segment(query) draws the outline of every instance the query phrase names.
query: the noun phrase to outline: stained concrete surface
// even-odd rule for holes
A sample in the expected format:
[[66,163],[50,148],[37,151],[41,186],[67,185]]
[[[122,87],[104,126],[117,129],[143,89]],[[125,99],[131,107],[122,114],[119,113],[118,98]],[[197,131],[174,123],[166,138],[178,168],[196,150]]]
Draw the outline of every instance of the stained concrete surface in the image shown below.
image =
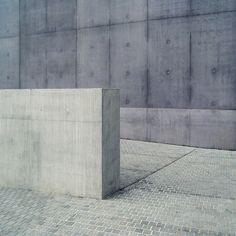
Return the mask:
[[120,177],[120,131],[119,112],[120,108],[119,99],[119,90],[89,89],[49,89],[45,90],[0,90],[0,186],[4,187],[21,188],[39,191],[46,193],[54,193],[69,194],[75,196],[83,196],[101,199],[119,189]]
[[[208,136],[215,127],[225,125],[221,118],[206,128],[207,138],[200,132],[193,133],[195,128],[184,133],[191,125],[187,122],[181,120],[178,109],[197,110],[213,110],[221,114],[227,110],[236,111],[235,48],[236,2],[232,0],[86,0],[50,0],[2,0],[0,4],[0,88],[53,88],[116,87],[121,89],[121,107],[131,108],[122,112],[122,118],[121,137],[149,141],[171,143],[213,148],[235,149],[235,136],[227,126],[224,133],[220,132],[223,138],[216,138],[209,140]],[[148,117],[144,119],[147,109],[166,109],[160,118],[170,121],[168,113],[170,108],[174,118],[174,122],[164,122],[157,117]],[[160,138],[158,133],[149,134],[148,126],[160,131],[165,138]],[[208,117],[204,116],[208,120],[212,120],[212,112],[207,111]],[[229,123],[234,124],[234,116],[229,115]],[[176,124],[181,124],[184,126],[176,131]],[[7,58],[3,45],[10,53]],[[160,113],[149,111],[152,116]],[[134,114],[135,107],[140,119]],[[142,124],[142,128],[138,127],[139,119]],[[12,42],[5,46],[6,41]],[[189,136],[194,136],[191,142]]]
[[[177,146],[121,140],[121,158],[122,168],[126,169],[127,177],[122,179],[122,185],[126,186],[132,182],[133,173],[129,172],[129,169],[138,169],[139,175],[145,178],[114,194],[104,201],[82,198],[75,198],[63,195],[44,195],[26,190],[17,190],[4,188],[0,188],[0,234],[6,236],[33,236],[86,235],[103,235],[108,236],[115,235],[134,236],[149,235],[214,236],[236,236],[236,187],[235,183],[236,177],[236,152],[202,149],[188,148]],[[143,173],[148,171],[152,172],[156,167],[158,171],[146,177]]]

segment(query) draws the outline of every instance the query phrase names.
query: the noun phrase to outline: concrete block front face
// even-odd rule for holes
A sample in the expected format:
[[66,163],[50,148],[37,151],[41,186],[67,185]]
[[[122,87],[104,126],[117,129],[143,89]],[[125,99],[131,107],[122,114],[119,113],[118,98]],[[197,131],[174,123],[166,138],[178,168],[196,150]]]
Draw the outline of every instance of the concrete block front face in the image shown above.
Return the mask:
[[116,88],[121,88],[121,107],[146,107],[147,85],[147,54],[146,23],[140,22],[139,23],[127,24],[115,25],[111,27],[110,38],[111,36],[111,47],[110,51],[111,55],[111,87]]
[[191,99],[189,78],[190,74],[189,68],[190,54],[190,36],[188,24],[185,18],[183,18],[172,20],[172,19],[157,21],[151,21],[149,25],[149,61],[149,86],[148,103],[149,107],[160,108],[187,108]]
[[[1,174],[0,185],[8,187],[18,187],[31,189],[48,193],[55,193],[70,194],[76,196],[91,197],[100,199],[113,192],[119,189],[119,175],[120,171],[119,148],[119,90],[86,89],[86,90],[11,90],[0,91],[0,135],[1,139],[0,148],[0,172]],[[8,172],[4,171],[8,168]]]
[[0,88],[2,89],[6,89],[19,88],[19,38],[17,37],[14,37],[10,38],[0,38]]
[[18,36],[19,32],[19,0],[1,0],[0,3],[0,37],[7,37]]
[[97,88],[95,87],[108,88],[109,86],[109,30],[108,25],[104,27],[99,27],[83,29],[78,30],[77,43],[77,83],[79,88]]
[[236,41],[236,36],[235,32],[236,22],[236,17],[235,13],[223,13],[219,15],[203,16],[200,18],[195,18],[193,23],[192,42],[192,99],[191,106],[192,108],[223,109],[236,109]]
[[147,0],[111,0],[110,3],[110,21],[112,24],[123,23],[132,22],[143,21],[147,19]]
[[109,18],[110,12],[109,10],[110,6],[110,0],[77,0],[77,24],[78,28],[101,26],[108,25],[110,17]]

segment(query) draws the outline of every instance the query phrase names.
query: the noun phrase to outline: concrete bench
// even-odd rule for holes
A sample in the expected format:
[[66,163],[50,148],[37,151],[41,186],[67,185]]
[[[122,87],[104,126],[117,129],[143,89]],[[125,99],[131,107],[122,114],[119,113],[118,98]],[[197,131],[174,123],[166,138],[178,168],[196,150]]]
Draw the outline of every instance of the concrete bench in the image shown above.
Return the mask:
[[0,90],[0,187],[9,187],[30,189],[47,193],[56,193],[69,194],[75,196],[89,197],[101,199],[119,189],[120,171],[120,115],[119,90],[111,89],[48,89],[44,90]]

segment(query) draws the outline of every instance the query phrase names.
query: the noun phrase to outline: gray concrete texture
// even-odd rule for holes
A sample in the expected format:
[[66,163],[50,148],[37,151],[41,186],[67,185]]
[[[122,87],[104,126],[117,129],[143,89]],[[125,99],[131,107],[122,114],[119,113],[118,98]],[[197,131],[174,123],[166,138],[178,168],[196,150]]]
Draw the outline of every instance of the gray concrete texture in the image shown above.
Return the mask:
[[120,107],[118,90],[90,89],[50,89],[46,90],[0,90],[0,187],[8,187],[30,189],[46,193],[59,193],[101,199],[114,192],[120,188],[120,127],[119,114]]
[[[214,110],[216,115],[228,110],[236,111],[236,0],[230,0],[85,0],[0,0],[0,88],[91,88],[95,87],[112,88],[121,88],[121,106],[132,110],[124,109],[123,120],[130,120],[122,129],[121,136],[126,138],[133,139],[137,137],[142,140],[158,142],[160,134],[149,135],[144,131],[146,126],[150,126],[149,119],[145,119],[145,126],[136,128],[139,117],[132,118],[131,113],[136,109],[141,113],[146,113],[146,109],[167,109],[166,114],[172,109],[172,114],[179,113],[178,109],[191,109]],[[196,142],[187,142],[183,135],[177,136],[181,131],[171,133],[171,126],[168,126],[167,137],[171,134],[171,138],[162,139],[169,143],[198,146],[202,142],[204,147],[213,147],[231,149],[236,149],[236,143],[232,144],[225,141],[209,142],[200,132],[195,138]],[[224,124],[219,121],[206,128],[207,133],[212,133],[211,128],[216,129],[219,124]],[[236,122],[234,116],[230,116],[232,125]],[[169,118],[163,114],[161,118],[165,120]],[[225,131],[224,136],[232,136]],[[185,124],[181,119],[176,122]],[[164,131],[163,127],[155,127]]]

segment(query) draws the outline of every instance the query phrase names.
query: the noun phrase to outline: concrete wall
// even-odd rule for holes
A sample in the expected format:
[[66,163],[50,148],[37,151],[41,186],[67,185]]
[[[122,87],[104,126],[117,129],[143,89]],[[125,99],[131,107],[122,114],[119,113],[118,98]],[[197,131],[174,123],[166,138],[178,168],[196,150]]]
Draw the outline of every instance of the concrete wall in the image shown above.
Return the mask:
[[[236,149],[236,125],[235,115],[227,115],[236,112],[236,0],[98,0],[0,0],[0,88],[60,88],[115,87],[121,89],[121,106],[123,106],[121,124],[121,136],[126,138],[214,148]],[[196,121],[199,120],[198,111],[203,114],[208,123],[217,117],[217,121],[213,122],[204,129],[204,133],[195,131],[199,126]],[[191,114],[191,122],[185,123],[182,119],[186,111]],[[217,132],[219,126],[224,125],[226,131]],[[149,127],[154,127],[153,132],[149,135]],[[209,140],[213,132],[218,135]],[[224,117],[228,117],[227,125]],[[222,139],[222,136],[232,138]],[[171,116],[172,121],[167,123]]]
[[120,142],[119,112],[120,108],[119,101],[119,90],[87,89],[66,89],[60,90],[0,90],[0,186],[31,189],[48,193],[58,193],[97,198],[103,198],[107,195],[119,189],[120,167],[120,150],[119,146]]

